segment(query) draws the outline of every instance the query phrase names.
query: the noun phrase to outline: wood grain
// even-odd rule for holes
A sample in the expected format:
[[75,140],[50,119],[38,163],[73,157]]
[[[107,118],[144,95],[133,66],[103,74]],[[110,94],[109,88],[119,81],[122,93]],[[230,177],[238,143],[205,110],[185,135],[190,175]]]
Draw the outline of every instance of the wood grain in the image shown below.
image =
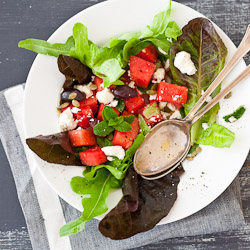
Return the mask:
[[[0,70],[1,82],[0,86],[1,90],[25,81],[30,67],[35,57],[34,53],[17,48],[18,41],[30,37],[36,37],[42,39],[47,39],[53,32],[58,27],[73,15],[85,8],[102,1],[98,0],[45,0],[41,1],[33,0],[0,0]],[[191,7],[204,14],[222,28],[237,46],[243,36],[247,26],[250,22],[250,0],[179,0],[179,2]],[[246,250],[250,249],[250,227],[241,230],[193,237],[187,237],[171,239],[159,242],[144,247],[136,248],[139,250],[149,249],[159,250],[163,249],[180,250],[205,250],[209,249],[220,250]],[[9,221],[4,228],[0,228],[0,250],[28,250],[32,249],[27,229],[26,227],[8,228]],[[250,224],[250,157],[249,155],[240,173],[241,192],[243,211],[246,221]],[[0,156],[2,174],[0,178],[0,183],[12,178],[5,170],[9,167],[6,157]],[[9,216],[16,220],[20,219],[15,210]],[[250,64],[250,57],[246,55],[246,62]],[[18,206],[18,200],[16,199],[16,205],[12,200],[13,206]],[[15,193],[15,187],[13,186],[11,192]]]

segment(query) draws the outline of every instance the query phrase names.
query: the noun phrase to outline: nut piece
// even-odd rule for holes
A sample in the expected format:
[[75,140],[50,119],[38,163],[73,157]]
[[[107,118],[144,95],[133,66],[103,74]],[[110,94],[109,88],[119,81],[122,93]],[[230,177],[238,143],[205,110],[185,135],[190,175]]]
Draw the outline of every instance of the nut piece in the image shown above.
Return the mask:
[[76,100],[73,100],[72,103],[73,106],[76,107],[80,107],[80,103]]
[[92,90],[96,90],[97,88],[97,86],[95,84],[91,83],[90,85],[89,83],[89,88]]
[[149,90],[145,92],[149,95],[153,95],[157,94],[157,91],[155,90]]
[[228,99],[232,96],[232,92],[229,92],[224,98],[224,99]]
[[66,108],[69,104],[69,102],[65,102],[61,104],[59,108],[61,109]]

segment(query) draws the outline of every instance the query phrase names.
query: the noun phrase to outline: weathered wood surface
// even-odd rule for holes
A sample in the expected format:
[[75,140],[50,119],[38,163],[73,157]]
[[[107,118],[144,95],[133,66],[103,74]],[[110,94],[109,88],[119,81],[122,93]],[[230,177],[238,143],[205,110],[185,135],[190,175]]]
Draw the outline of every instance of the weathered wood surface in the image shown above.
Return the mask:
[[[25,81],[31,64],[35,57],[34,53],[25,51],[17,48],[18,41],[29,37],[34,37],[45,39],[49,37],[55,29],[73,15],[85,8],[96,3],[101,2],[100,0],[45,0],[41,1],[33,0],[0,0],[0,90],[1,90]],[[24,219],[19,205],[13,180],[11,175],[6,157],[0,146],[0,167],[1,171],[0,178],[0,250],[24,250],[32,249]],[[195,9],[202,13],[212,20],[222,28],[233,41],[237,45],[238,45],[250,21],[250,0],[180,0],[178,1]],[[136,249],[153,249],[158,250],[162,249],[185,250],[205,250],[209,249],[220,250],[246,250],[250,249],[250,228],[242,230],[192,237],[177,238],[166,240]],[[240,173],[241,191],[243,210],[246,221],[250,224],[250,158],[249,155]],[[250,63],[250,57],[246,56],[246,62]]]

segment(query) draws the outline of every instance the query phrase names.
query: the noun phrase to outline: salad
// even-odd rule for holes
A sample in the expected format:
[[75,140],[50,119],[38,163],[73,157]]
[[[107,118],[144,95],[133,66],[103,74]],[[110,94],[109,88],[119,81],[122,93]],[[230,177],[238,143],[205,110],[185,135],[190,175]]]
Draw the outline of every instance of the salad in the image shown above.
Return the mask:
[[[62,129],[60,133],[45,136],[41,135],[26,140],[30,149],[47,162],[67,165],[86,166],[82,176],[72,177],[71,187],[74,192],[82,196],[83,213],[80,218],[63,226],[60,231],[61,236],[71,235],[84,230],[87,222],[108,210],[106,199],[111,189],[122,188],[123,196],[115,208],[110,211],[99,224],[99,229],[102,234],[113,239],[123,239],[151,229],[168,214],[177,198],[177,189],[180,174],[184,171],[181,167],[172,173],[158,180],[150,181],[142,179],[133,169],[133,156],[153,126],[167,119],[180,119],[185,117],[222,69],[227,55],[227,49],[210,21],[204,18],[193,19],[181,30],[174,21],[170,21],[171,1],[168,8],[155,16],[151,24],[141,31],[125,34],[121,37],[111,38],[109,43],[103,47],[99,47],[89,40],[86,26],[77,22],[73,28],[73,35],[63,44],[52,44],[38,39],[28,39],[20,42],[18,46],[43,54],[57,57],[59,71],[66,76],[60,96],[58,125]],[[190,159],[200,151],[199,145],[209,145],[217,147],[230,147],[234,140],[234,133],[223,126],[216,123],[216,116],[220,108],[218,103],[192,126]],[[230,122],[244,114],[244,107],[241,108],[225,118]],[[219,86],[210,97],[211,99],[220,92]]]

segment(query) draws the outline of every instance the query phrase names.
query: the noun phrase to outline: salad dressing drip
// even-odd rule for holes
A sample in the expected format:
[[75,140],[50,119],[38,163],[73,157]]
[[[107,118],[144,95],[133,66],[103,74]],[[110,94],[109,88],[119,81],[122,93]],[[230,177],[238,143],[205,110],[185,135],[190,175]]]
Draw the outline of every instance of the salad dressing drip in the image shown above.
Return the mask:
[[148,139],[137,152],[136,164],[139,171],[143,173],[148,173],[164,169],[166,165],[170,165],[177,159],[182,155],[186,148],[188,143],[188,138],[186,134],[177,126],[173,125],[163,126],[159,128],[157,132]]

